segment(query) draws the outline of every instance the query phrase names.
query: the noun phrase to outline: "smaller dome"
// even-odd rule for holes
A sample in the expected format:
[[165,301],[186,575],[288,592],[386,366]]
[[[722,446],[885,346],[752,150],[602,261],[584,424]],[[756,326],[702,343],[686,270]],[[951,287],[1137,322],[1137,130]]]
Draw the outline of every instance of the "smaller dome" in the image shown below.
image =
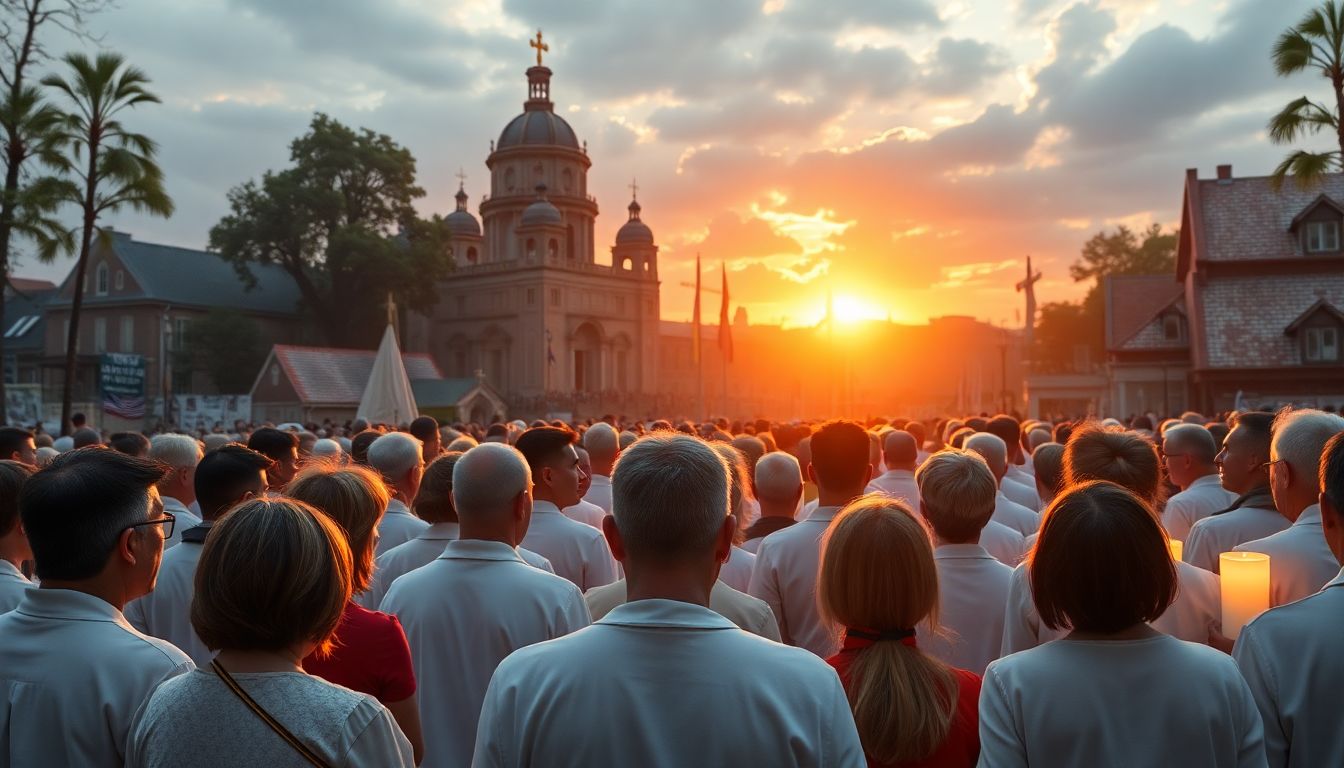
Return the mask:
[[546,197],[546,184],[537,184],[537,199],[524,210],[521,219],[521,226],[558,225],[563,225],[563,220],[559,211]]
[[637,201],[632,201],[628,208],[630,215],[629,219],[618,231],[616,235],[616,245],[653,245],[655,241],[651,230],[640,218],[641,208]]
[[472,213],[465,210],[457,210],[445,217],[445,222],[451,234],[457,236],[480,237],[482,233],[480,224]]

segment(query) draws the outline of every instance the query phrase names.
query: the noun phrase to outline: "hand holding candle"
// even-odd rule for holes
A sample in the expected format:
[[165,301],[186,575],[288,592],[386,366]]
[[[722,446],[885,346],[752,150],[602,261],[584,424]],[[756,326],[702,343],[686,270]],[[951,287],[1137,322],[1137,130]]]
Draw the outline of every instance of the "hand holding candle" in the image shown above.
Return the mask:
[[1239,634],[1242,627],[1269,607],[1270,569],[1270,559],[1268,555],[1251,552],[1225,552],[1220,555],[1222,617],[1222,635],[1234,640]]

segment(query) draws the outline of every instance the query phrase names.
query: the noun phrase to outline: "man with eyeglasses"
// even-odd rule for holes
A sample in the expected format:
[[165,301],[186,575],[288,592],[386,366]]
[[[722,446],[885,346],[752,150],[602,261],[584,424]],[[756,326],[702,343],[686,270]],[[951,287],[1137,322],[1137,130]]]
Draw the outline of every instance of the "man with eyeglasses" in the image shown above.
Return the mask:
[[19,495],[19,510],[34,556],[40,587],[28,590],[16,609],[0,617],[0,719],[6,736],[0,740],[0,764],[8,766],[79,767],[122,766],[131,718],[149,694],[164,680],[195,668],[188,656],[169,643],[134,631],[121,613],[124,604],[153,590],[166,537],[171,535],[175,519],[164,512],[155,485],[166,473],[159,464],[99,447],[92,447],[57,456],[49,467],[29,478]]
[[237,444],[229,444],[206,454],[196,466],[193,476],[193,492],[201,507],[203,518],[200,523],[180,531],[181,543],[165,552],[156,588],[152,592],[129,603],[124,610],[126,618],[137,630],[169,642],[186,653],[198,667],[207,667],[214,655],[197,636],[190,619],[195,574],[206,536],[216,520],[238,503],[249,498],[264,495],[267,483],[267,469],[274,463],[266,456]]
[[1185,541],[1195,523],[1232,504],[1236,499],[1235,495],[1222,487],[1215,459],[1219,451],[1217,443],[1210,430],[1199,424],[1179,424],[1166,429],[1161,445],[1165,470],[1170,480],[1181,490],[1169,499],[1163,512],[1162,521],[1171,539]]

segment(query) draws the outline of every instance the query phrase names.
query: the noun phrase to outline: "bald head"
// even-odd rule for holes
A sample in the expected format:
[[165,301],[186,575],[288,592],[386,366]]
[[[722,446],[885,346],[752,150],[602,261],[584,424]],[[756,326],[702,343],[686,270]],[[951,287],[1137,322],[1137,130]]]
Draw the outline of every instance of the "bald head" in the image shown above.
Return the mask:
[[769,516],[777,507],[783,515],[793,516],[799,497],[803,491],[803,478],[800,465],[797,459],[785,452],[773,452],[760,457],[754,468],[754,481],[763,516]]
[[594,470],[598,474],[609,476],[620,449],[619,435],[611,425],[605,422],[598,422],[589,428],[585,433],[583,439],[583,446],[589,453]]
[[1001,481],[1007,471],[1007,446],[1003,439],[994,434],[986,433],[976,433],[966,438],[963,447],[980,455],[985,461],[997,480]]
[[885,464],[888,469],[913,471],[917,462],[917,446],[915,437],[908,432],[901,430],[893,430],[885,434],[883,445]]
[[491,523],[507,520],[512,514],[519,496],[529,492],[531,485],[531,475],[527,462],[518,450],[504,443],[484,443],[465,452],[454,464],[452,497],[459,519],[464,525],[470,522]]

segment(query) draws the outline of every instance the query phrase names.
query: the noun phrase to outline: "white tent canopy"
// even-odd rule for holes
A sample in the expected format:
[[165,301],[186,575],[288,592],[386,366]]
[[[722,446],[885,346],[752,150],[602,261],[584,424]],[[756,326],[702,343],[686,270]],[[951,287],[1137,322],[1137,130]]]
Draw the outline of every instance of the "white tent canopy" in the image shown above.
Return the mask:
[[370,422],[394,425],[405,424],[418,417],[417,407],[393,327],[390,323],[386,329],[379,347],[368,382],[361,398],[356,417]]

